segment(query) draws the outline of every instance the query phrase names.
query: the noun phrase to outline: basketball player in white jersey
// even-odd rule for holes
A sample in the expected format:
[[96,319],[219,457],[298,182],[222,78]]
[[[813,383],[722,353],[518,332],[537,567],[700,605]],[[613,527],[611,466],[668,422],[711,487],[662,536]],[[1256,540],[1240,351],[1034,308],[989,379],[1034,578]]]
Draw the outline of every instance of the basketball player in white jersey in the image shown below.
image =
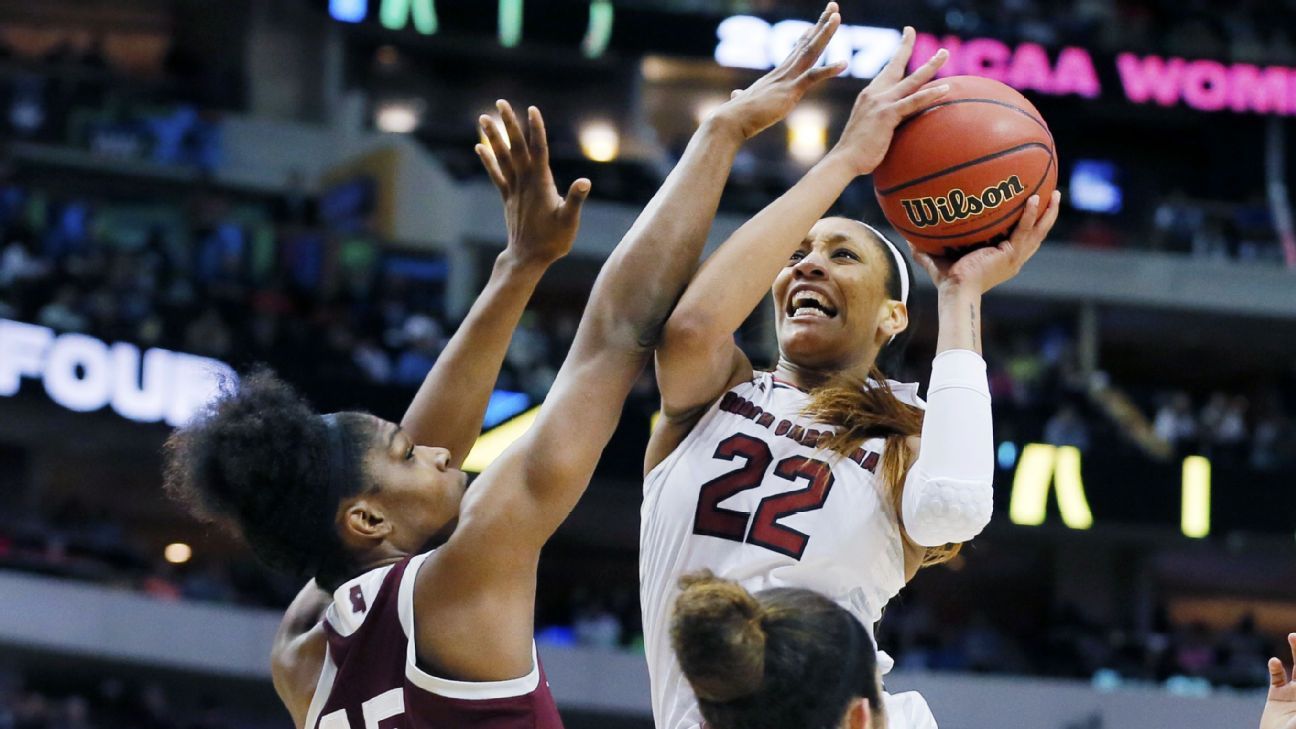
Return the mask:
[[[838,145],[793,188],[738,230],[698,271],[667,323],[656,362],[664,416],[648,447],[641,533],[641,596],[655,720],[659,729],[693,729],[703,722],[695,698],[672,653],[668,626],[678,578],[705,568],[754,592],[775,587],[808,587],[829,597],[872,628],[887,603],[922,566],[946,560],[988,523],[991,514],[992,445],[990,401],[980,346],[981,294],[1015,275],[1039,246],[1056,219],[1058,200],[1029,199],[1011,239],[951,262],[914,254],[938,286],[940,331],[925,413],[915,385],[889,382],[884,374],[904,346],[912,279],[905,256],[879,232],[859,221],[822,217],[852,180],[873,170],[885,154],[896,126],[906,115],[938,99],[948,87],[919,91],[947,58],[943,51],[906,78],[915,32],[907,27],[898,54],[859,96]],[[772,286],[780,359],[773,372],[757,372],[733,340],[734,333]],[[935,727],[935,721],[921,696],[907,694],[885,699],[892,727]]]

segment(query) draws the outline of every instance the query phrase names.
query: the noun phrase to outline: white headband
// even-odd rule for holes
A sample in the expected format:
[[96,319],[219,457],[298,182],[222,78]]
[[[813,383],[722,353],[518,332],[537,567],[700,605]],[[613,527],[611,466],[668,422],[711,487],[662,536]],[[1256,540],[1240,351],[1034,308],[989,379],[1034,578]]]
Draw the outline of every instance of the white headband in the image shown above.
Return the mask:
[[[875,234],[886,246],[895,260],[900,286],[900,301],[907,306],[910,284],[907,267],[903,256],[898,248],[883,234],[872,226],[860,221],[863,225]],[[888,345],[898,337],[898,332],[888,340]]]
[[876,235],[886,246],[894,258],[896,264],[900,285],[900,302],[907,304],[910,286],[908,271],[904,258],[898,247],[893,244],[888,238],[875,228],[861,221],[861,223]]

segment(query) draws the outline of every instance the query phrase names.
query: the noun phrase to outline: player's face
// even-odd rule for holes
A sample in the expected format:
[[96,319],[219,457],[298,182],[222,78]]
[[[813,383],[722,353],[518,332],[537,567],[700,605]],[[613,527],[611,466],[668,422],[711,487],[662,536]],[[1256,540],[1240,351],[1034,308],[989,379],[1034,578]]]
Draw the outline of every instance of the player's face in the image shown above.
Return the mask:
[[467,483],[466,473],[449,466],[450,452],[444,448],[415,445],[408,435],[395,424],[374,417],[375,433],[365,463],[366,473],[377,488],[372,496],[380,505],[386,519],[391,521],[392,531],[387,540],[403,551],[411,553],[421,551],[432,542],[443,541],[455,524]]
[[802,366],[817,369],[844,369],[872,359],[889,336],[879,330],[893,305],[887,291],[889,268],[884,251],[867,228],[855,221],[842,218],[826,218],[816,223],[774,282],[772,293],[776,312],[776,327],[781,354],[787,360]]

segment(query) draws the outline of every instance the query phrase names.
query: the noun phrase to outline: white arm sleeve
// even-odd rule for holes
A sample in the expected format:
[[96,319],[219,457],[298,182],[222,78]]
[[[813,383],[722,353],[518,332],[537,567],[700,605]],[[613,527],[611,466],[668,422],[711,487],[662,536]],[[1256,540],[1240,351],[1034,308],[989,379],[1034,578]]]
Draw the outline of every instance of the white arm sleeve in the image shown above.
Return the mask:
[[976,536],[990,521],[993,505],[993,442],[991,404],[984,360],[976,352],[959,349],[939,353],[933,363],[919,457],[907,474],[902,497],[902,518],[906,532],[915,543],[928,547],[965,542]]

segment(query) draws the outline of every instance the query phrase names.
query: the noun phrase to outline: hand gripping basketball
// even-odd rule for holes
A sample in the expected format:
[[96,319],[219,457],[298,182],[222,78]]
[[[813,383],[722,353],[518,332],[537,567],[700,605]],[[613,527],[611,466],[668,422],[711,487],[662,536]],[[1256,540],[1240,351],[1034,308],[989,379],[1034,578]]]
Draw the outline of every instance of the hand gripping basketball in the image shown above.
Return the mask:
[[934,255],[953,257],[1003,240],[1021,216],[1026,200],[1034,194],[1047,201],[1057,183],[1057,152],[1050,130],[1036,108],[1021,93],[995,80],[972,76],[950,76],[939,81],[950,89],[939,102],[923,107],[897,127],[886,156],[873,172],[873,182],[878,202],[891,225],[917,247]]
[[939,100],[949,89],[943,84],[923,88],[935,75],[948,58],[948,52],[943,48],[921,67],[906,77],[904,73],[914,49],[915,30],[905,26],[900,47],[886,66],[857,96],[849,119],[833,152],[844,160],[857,175],[870,174],[881,163],[889,148],[897,126],[909,115]]
[[910,250],[915,261],[927,271],[938,289],[959,288],[981,294],[1017,275],[1026,262],[1037,252],[1056,221],[1060,204],[1060,192],[1054,191],[1050,196],[1046,208],[1041,211],[1043,204],[1036,194],[1027,201],[1019,223],[1008,238],[997,245],[978,249],[955,260],[929,255],[909,242]]

